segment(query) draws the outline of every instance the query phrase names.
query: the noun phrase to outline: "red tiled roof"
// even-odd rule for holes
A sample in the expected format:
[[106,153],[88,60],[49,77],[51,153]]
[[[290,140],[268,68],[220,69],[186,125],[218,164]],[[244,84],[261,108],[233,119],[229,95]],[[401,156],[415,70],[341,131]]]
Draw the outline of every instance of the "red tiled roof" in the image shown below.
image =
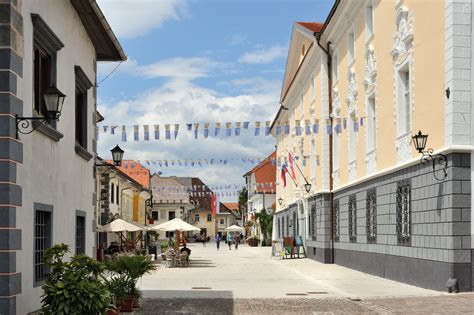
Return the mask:
[[271,193],[276,191],[276,150],[263,161],[251,170],[250,172],[255,174],[255,178],[256,184],[261,184],[256,186],[256,192],[262,192]]
[[320,32],[324,25],[324,23],[310,22],[296,22],[296,24],[298,24],[314,32]]
[[[150,184],[150,170],[133,160],[124,160],[123,159],[121,167],[116,167],[121,170],[121,171],[129,176],[146,188],[149,188]],[[113,163],[111,160],[107,160],[108,163]]]
[[238,211],[239,209],[239,204],[237,203],[223,203],[225,207],[226,206],[229,209],[233,211]]

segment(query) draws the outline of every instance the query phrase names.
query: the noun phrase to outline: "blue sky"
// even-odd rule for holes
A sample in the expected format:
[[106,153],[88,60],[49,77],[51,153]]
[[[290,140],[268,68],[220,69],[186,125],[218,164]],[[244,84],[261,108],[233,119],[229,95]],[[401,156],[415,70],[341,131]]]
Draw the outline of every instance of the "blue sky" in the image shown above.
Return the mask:
[[[254,121],[272,120],[276,114],[293,22],[298,21],[324,22],[334,0],[134,0],[99,0],[98,2],[129,58],[108,78],[98,85],[98,107],[106,119],[104,125],[120,125],[181,123],[181,129],[177,140],[121,142],[120,137],[100,133],[99,154],[108,159],[110,150],[117,142],[126,152],[125,158],[138,160],[199,159],[238,157],[265,157],[274,149],[274,139],[270,137],[253,137],[251,132],[244,133],[239,137],[222,137],[196,140],[183,129],[186,123]],[[199,176],[207,185],[243,184],[242,175],[254,166],[250,163],[235,162],[227,165],[210,165],[197,168],[173,167],[164,168],[152,167],[152,172],[161,171],[167,176]],[[116,67],[116,63],[99,64],[98,81],[104,78]],[[227,201],[232,201],[236,197],[226,197]]]

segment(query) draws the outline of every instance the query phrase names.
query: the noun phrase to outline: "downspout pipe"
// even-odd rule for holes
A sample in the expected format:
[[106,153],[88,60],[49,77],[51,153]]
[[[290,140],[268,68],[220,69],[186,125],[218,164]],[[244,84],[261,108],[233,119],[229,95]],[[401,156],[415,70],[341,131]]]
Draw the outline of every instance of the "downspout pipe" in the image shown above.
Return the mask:
[[[331,263],[334,263],[335,252],[334,245],[334,231],[333,196],[333,180],[332,176],[333,170],[333,134],[332,131],[329,135],[329,199],[328,203],[329,209],[330,234],[331,248]],[[323,47],[320,42],[322,33],[315,32],[314,35],[316,39],[317,44],[326,55],[327,57],[328,95],[328,110],[330,114],[332,112],[332,83],[333,79],[332,74],[332,65],[331,46],[332,44],[329,40],[327,43],[327,48]],[[333,124],[333,118],[329,114],[330,123],[332,127]]]

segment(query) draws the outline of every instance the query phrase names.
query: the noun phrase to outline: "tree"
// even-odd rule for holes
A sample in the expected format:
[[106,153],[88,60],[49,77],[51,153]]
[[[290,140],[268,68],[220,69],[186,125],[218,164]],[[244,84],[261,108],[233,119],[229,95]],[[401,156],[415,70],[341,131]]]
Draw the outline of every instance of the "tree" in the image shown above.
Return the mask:
[[267,242],[269,235],[271,237],[273,225],[273,214],[268,214],[265,209],[263,209],[258,213],[256,213],[256,219],[260,227],[263,237],[262,241],[262,245],[268,245]]
[[246,188],[242,188],[239,192],[238,202],[239,206],[239,210],[243,217],[244,210],[243,212],[243,209],[247,206],[248,196],[248,192]]

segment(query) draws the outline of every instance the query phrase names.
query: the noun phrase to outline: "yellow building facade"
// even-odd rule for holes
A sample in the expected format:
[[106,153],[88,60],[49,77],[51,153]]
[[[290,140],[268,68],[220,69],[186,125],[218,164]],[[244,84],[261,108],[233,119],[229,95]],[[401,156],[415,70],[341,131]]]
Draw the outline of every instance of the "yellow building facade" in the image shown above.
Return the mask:
[[[461,290],[471,290],[472,259],[469,254],[472,249],[471,196],[470,182],[473,130],[471,126],[471,28],[473,13],[470,1],[378,0],[336,1],[325,23],[298,22],[294,24],[281,96],[281,106],[271,127],[277,146],[277,212],[274,221],[274,240],[281,241],[284,236],[301,236],[309,256],[322,262],[335,263],[396,280],[441,290],[448,278],[457,278]],[[428,135],[427,146],[419,154],[413,143],[413,137],[419,131]],[[426,268],[433,268],[440,276],[436,279],[419,275]],[[283,164],[287,168],[285,185],[281,175]],[[423,155],[426,163],[419,162]]]

